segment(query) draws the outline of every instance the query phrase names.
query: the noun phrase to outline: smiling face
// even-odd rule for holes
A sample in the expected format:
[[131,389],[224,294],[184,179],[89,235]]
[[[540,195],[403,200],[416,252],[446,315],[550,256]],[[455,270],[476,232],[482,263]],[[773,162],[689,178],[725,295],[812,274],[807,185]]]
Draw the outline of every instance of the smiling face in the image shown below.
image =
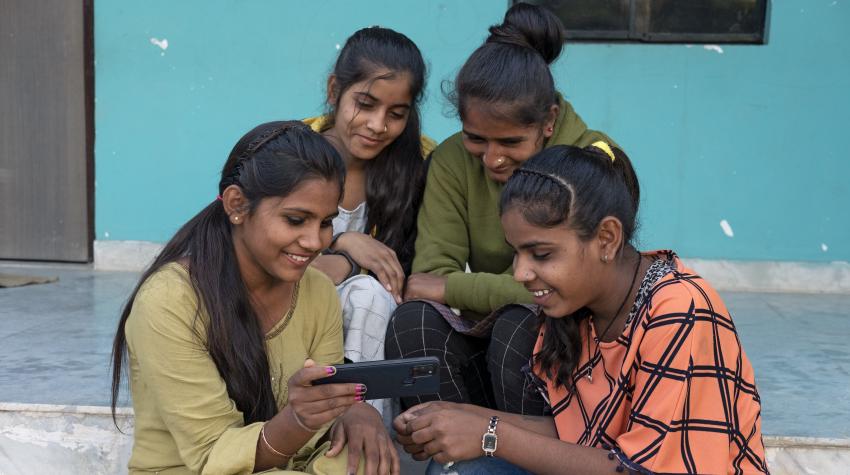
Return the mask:
[[232,213],[234,246],[243,276],[248,281],[265,280],[295,282],[300,279],[309,264],[321,250],[329,246],[332,236],[332,219],[336,216],[340,192],[338,183],[322,179],[307,179],[285,197],[268,197],[261,200],[252,213]]
[[504,183],[522,163],[542,149],[546,139],[552,135],[552,126],[557,116],[557,105],[544,124],[521,125],[504,119],[490,112],[493,108],[471,99],[466,106],[463,116],[463,129],[462,134],[464,146],[469,153],[482,161],[488,177],[497,182]]
[[570,315],[584,307],[592,307],[605,292],[603,275],[604,265],[596,255],[590,241],[582,241],[576,232],[564,224],[549,228],[536,226],[528,222],[516,207],[512,207],[503,213],[501,220],[507,242],[516,250],[513,264],[515,280],[521,283],[532,293],[535,303],[539,305],[547,316],[558,318]]
[[343,92],[338,101],[336,95],[336,80],[333,76],[329,79],[328,90],[328,101],[335,107],[335,122],[333,128],[326,132],[347,162],[351,159],[370,160],[374,158],[400,135],[406,127],[412,100],[410,75],[405,72],[393,72],[382,68],[372,78],[353,84]]

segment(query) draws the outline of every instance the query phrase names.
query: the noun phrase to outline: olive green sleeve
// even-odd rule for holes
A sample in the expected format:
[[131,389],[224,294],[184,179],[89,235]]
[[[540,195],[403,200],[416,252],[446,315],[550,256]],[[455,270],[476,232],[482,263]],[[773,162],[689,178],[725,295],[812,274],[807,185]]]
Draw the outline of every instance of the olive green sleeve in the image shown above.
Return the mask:
[[[467,200],[468,193],[484,193],[484,190],[470,190],[470,184],[466,176],[465,160],[471,159],[463,150],[462,143],[456,139],[449,139],[438,147],[433,153],[422,204],[418,218],[418,234],[416,242],[416,253],[413,264],[413,272],[425,272],[448,276],[445,296],[447,304],[464,312],[464,317],[475,318],[485,315],[507,304],[514,303],[530,303],[531,297],[521,284],[514,282],[510,268],[502,274],[465,273],[471,246],[468,227],[470,222]],[[504,240],[501,230],[493,239]]]
[[138,376],[131,383],[145,386],[147,394],[151,396],[161,418],[174,440],[181,458],[187,467],[194,472],[205,474],[248,474],[253,472],[258,438],[262,423],[245,426],[242,415],[228,395],[226,386],[204,344],[202,333],[196,326],[197,301],[188,282],[182,279],[177,271],[161,272],[145,283],[136,297],[125,330],[128,346],[138,367]]

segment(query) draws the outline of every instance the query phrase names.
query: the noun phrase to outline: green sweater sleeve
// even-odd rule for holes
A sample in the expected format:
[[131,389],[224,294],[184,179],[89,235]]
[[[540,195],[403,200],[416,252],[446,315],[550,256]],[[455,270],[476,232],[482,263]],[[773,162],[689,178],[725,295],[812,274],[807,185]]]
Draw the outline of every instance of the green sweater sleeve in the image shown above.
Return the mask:
[[[470,170],[468,166],[473,159],[464,150],[458,135],[442,143],[433,153],[422,203],[418,218],[418,234],[412,272],[426,272],[447,276],[446,293],[446,303],[450,306],[460,309],[466,318],[478,319],[509,303],[531,303],[531,296],[522,285],[513,280],[510,266],[493,273],[483,272],[465,273],[472,248],[483,244],[480,239],[471,240],[471,236],[484,232],[488,247],[504,247],[504,237],[498,217],[498,192],[493,196],[482,176],[469,176]],[[487,229],[469,229],[482,223]],[[472,224],[473,220],[479,220],[485,216],[481,223]]]
[[[262,423],[244,426],[242,414],[228,396],[225,384],[207,350],[197,328],[196,316],[198,305],[190,286],[175,270],[164,270],[151,277],[137,295],[125,330],[129,351],[138,371],[131,384],[143,386],[147,401],[138,401],[145,406],[153,406],[176,444],[181,459],[191,471],[203,474],[248,474],[253,472],[258,438]],[[136,440],[136,444],[148,442]]]

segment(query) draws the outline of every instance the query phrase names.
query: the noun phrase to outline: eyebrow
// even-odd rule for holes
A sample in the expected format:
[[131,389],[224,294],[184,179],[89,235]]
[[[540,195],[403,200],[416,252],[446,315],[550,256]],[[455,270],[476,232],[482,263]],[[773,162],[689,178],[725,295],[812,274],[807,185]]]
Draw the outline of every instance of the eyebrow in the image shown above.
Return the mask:
[[[367,92],[354,92],[355,95],[367,98],[368,99],[375,102],[380,102],[380,100],[374,96]],[[402,107],[408,109],[411,107],[410,104],[400,103],[399,104],[395,104],[390,107],[396,108],[394,107]]]
[[522,250],[529,249],[540,246],[551,245],[551,243],[543,241],[529,241],[531,242],[524,243],[517,247],[517,249]]

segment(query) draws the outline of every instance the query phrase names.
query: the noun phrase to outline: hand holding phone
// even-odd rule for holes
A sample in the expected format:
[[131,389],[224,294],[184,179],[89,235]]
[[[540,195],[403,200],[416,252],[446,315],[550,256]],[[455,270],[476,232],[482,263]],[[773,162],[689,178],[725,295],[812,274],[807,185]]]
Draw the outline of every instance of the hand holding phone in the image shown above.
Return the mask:
[[344,383],[362,384],[366,386],[366,400],[415,396],[439,393],[439,360],[435,357],[419,357],[414,358],[361,362],[335,366],[336,374],[320,379],[312,380],[313,385]]
[[358,391],[358,384],[354,383],[342,384],[335,384],[323,388],[315,386],[318,381],[326,381],[334,371],[334,366],[317,366],[312,359],[308,359],[301,370],[297,371],[290,379],[288,383],[288,404],[291,408],[298,424],[304,429],[310,431],[316,431],[326,424],[334,420],[343,413],[353,404],[362,400],[362,391]]

